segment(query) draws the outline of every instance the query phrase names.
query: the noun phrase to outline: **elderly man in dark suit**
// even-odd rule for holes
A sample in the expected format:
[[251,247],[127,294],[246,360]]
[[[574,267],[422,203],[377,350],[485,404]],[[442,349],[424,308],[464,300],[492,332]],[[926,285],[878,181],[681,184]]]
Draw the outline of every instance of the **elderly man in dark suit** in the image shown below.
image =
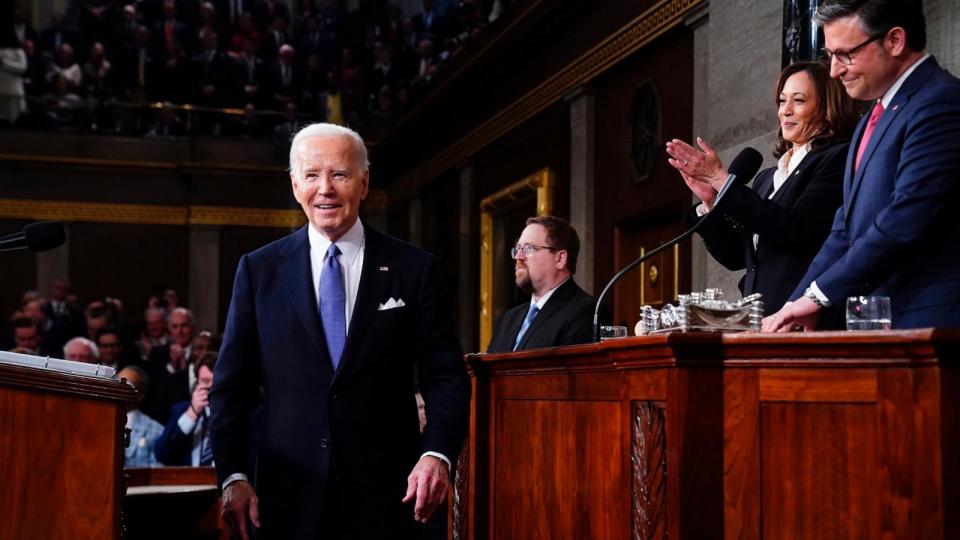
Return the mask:
[[592,317],[595,300],[578,286],[573,279],[579,248],[578,235],[568,222],[560,218],[549,216],[529,218],[516,246],[510,251],[515,263],[516,284],[519,288],[531,294],[531,301],[508,310],[496,324],[487,352],[503,352],[586,343],[592,342]]
[[[224,338],[211,392],[211,425],[216,467],[223,490],[223,518],[245,538],[250,524],[260,528],[260,538],[420,538],[422,525],[447,495],[451,465],[455,463],[466,432],[470,392],[461,351],[433,255],[372,229],[358,218],[359,206],[368,193],[369,175],[366,150],[361,137],[351,130],[331,124],[314,124],[298,132],[291,145],[290,163],[293,192],[310,223],[294,233],[240,258]],[[248,456],[251,411],[261,404],[261,386],[265,395],[257,417],[255,467]],[[421,435],[414,389],[414,371],[425,403],[427,423]]]
[[764,321],[764,331],[789,331],[797,325],[808,329],[815,325],[824,306],[844,303],[847,296],[874,295],[890,296],[893,328],[960,327],[960,227],[954,213],[960,200],[960,80],[939,67],[935,59],[924,51],[926,40],[923,8],[921,0],[827,0],[818,9],[817,19],[823,24],[827,54],[831,59],[831,75],[841,81],[852,98],[874,101],[872,112],[864,117],[852,139],[845,169],[843,203],[836,213],[831,233],[786,305]]

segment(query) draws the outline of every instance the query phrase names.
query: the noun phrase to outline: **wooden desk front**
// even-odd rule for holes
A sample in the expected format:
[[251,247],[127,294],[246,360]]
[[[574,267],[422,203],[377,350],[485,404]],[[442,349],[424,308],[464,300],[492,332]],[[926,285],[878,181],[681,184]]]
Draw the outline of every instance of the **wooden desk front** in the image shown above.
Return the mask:
[[960,538],[960,470],[956,459],[960,434],[956,404],[960,335],[935,329],[884,333],[848,332],[777,335],[743,334],[676,334],[634,338],[578,347],[468,357],[474,386],[471,436],[459,466],[453,522],[454,538],[622,539],[627,538]]

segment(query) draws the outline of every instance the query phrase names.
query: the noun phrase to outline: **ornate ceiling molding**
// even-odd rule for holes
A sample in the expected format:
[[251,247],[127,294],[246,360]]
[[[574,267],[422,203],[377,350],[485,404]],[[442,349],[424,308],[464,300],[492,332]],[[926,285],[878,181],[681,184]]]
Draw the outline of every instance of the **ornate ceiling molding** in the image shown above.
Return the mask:
[[663,0],[652,7],[515,102],[439,153],[433,158],[399,178],[390,189],[389,198],[392,201],[409,197],[421,186],[427,183],[559,100],[576,87],[586,83],[674,27],[682,24],[686,15],[703,2],[703,0]]
[[151,205],[15,199],[0,199],[0,218],[7,219],[40,220],[54,220],[59,221],[183,226],[188,225],[239,226],[293,228],[303,225],[306,221],[301,209],[280,209],[204,206],[169,206]]

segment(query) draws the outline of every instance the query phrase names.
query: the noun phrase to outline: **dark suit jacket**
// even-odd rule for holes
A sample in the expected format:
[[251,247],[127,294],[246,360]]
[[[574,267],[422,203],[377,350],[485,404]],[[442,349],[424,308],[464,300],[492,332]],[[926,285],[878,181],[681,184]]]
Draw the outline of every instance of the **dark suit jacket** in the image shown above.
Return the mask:
[[[365,226],[365,250],[359,288],[339,368],[334,372],[326,346],[312,281],[307,227],[240,258],[211,395],[212,431],[217,472],[221,482],[234,473],[245,472],[257,488],[264,534],[269,538],[316,538],[325,528],[323,513],[325,496],[337,497],[339,526],[348,528],[342,535],[352,538],[418,538],[412,505],[401,505],[409,474],[424,451],[436,451],[456,462],[467,427],[470,391],[461,349],[453,330],[453,319],[443,294],[435,259],[430,254]],[[266,396],[258,421],[262,437],[257,450],[256,470],[249,470],[247,445],[251,411],[259,404],[261,384]],[[424,433],[420,434],[413,382],[415,366],[428,420]],[[405,306],[384,310],[379,308],[391,298],[403,300]],[[335,493],[329,494],[330,476],[335,475]]]
[[[738,286],[743,296],[761,292],[767,313],[773,313],[781,308],[798,283],[829,232],[834,213],[841,203],[843,168],[849,143],[843,142],[808,153],[773,197],[768,198],[773,189],[774,166],[759,173],[751,188],[741,185],[732,188],[711,214],[699,231],[711,255],[729,270],[747,269]],[[753,234],[759,234],[757,249],[753,243]]]
[[[592,342],[592,320],[595,300],[578,286],[572,277],[558,288],[551,296],[525,333],[517,350],[522,350],[588,343]],[[527,302],[510,309],[499,319],[486,352],[492,353],[512,351],[520,328],[531,305]]]
[[934,58],[928,58],[905,81],[881,117],[863,154],[859,170],[853,171],[857,146],[868,118],[863,118],[853,138],[845,167],[843,203],[836,214],[830,235],[791,297],[797,298],[813,280],[832,302],[843,304],[849,295],[885,295],[890,297],[894,329],[933,326],[960,327],[960,223],[956,216],[960,200],[960,80],[939,67]]
[[[178,424],[179,419],[187,410],[190,404],[189,400],[176,403],[170,409],[169,418],[161,435],[155,442],[154,449],[154,454],[157,460],[167,466],[192,466],[192,457],[194,432],[184,434]],[[202,419],[198,419],[195,430],[203,429]]]
[[170,344],[152,348],[145,367],[151,382],[150,389],[141,406],[141,411],[150,416],[162,424],[166,424],[169,417],[172,406],[177,403],[185,400],[189,401],[191,394],[189,386],[189,375],[188,370],[193,368],[190,364],[186,369],[170,374],[166,366],[169,360]]

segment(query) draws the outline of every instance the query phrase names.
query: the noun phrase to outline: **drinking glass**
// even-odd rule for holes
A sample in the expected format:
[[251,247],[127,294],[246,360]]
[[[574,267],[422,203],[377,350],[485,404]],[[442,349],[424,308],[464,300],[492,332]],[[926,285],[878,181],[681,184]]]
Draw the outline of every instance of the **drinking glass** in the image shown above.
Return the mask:
[[889,296],[852,296],[847,299],[846,308],[846,330],[889,330],[891,326],[891,309]]

